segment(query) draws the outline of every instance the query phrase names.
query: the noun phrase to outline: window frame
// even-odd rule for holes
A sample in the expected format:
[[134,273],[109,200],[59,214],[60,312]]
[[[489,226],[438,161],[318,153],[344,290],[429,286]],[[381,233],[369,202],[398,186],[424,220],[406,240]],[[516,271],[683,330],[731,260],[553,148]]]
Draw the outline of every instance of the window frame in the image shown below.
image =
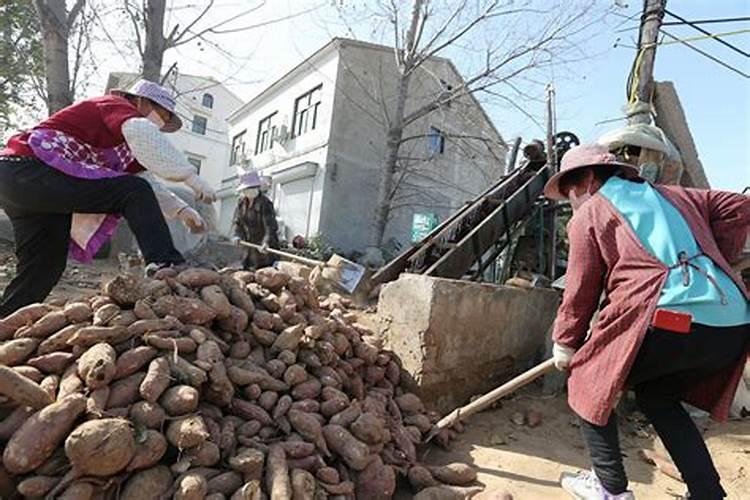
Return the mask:
[[446,141],[446,136],[444,131],[436,127],[431,125],[429,131],[428,136],[429,140],[428,144],[428,148],[430,156],[441,155],[445,153]]
[[[199,135],[206,136],[208,129],[208,118],[202,115],[198,114],[194,114],[194,115],[191,121],[191,132]],[[196,123],[200,123],[196,120],[199,119],[203,122],[202,132],[196,130]]]
[[[246,139],[247,133],[247,129],[245,129],[233,136],[230,148],[230,166],[236,165],[240,164],[245,154]],[[241,148],[238,156],[236,149],[237,144],[239,140]]]
[[[199,175],[201,171],[203,164],[203,159],[199,158],[189,153],[186,156],[189,163],[195,167],[196,167],[196,173]],[[198,162],[197,166],[194,162]]]
[[[292,124],[291,137],[297,137],[316,129],[320,105],[322,102],[322,82],[296,98],[294,102],[294,111]],[[300,104],[306,104],[305,108],[300,111]],[[317,92],[318,97],[316,102],[312,102]],[[307,103],[302,102],[307,98]],[[304,130],[301,129],[304,123]]]
[[[214,104],[215,100],[213,95],[209,93],[204,93],[202,96],[202,100],[201,105],[206,108],[209,109],[213,109]],[[208,97],[208,105],[206,102]]]
[[[256,136],[255,156],[271,149],[275,141],[275,134],[277,127],[273,122],[274,117],[278,115],[278,111],[275,111],[258,122],[258,128]],[[264,131],[264,125],[267,121],[268,125]],[[268,141],[266,145],[266,137]]]

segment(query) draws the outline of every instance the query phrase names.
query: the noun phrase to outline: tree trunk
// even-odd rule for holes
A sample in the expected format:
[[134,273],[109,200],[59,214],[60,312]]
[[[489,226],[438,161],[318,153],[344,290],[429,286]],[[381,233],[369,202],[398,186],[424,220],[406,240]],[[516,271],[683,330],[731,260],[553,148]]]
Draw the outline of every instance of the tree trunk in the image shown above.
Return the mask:
[[68,36],[69,32],[68,17],[65,0],[36,0],[35,3],[41,24],[46,81],[47,103],[49,115],[73,103],[73,92],[70,85],[68,58]]
[[388,128],[385,160],[381,170],[376,209],[375,228],[372,244],[378,248],[382,245],[386,228],[390,217],[394,178],[396,171],[399,151],[403,135],[403,124],[406,100],[408,95],[410,76],[402,74],[398,84],[397,100],[392,122]]
[[164,29],[166,0],[148,0],[145,9],[145,16],[144,20],[145,28],[145,46],[143,50],[143,69],[142,74],[143,78],[155,82],[159,82],[160,78],[164,52],[166,48],[166,40],[164,36]]

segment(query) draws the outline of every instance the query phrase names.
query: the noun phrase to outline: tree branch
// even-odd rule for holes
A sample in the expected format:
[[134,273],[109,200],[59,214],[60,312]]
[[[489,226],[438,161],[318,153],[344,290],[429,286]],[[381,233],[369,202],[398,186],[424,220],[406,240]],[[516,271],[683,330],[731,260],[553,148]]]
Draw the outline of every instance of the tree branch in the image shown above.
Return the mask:
[[179,43],[181,38],[185,36],[208,12],[213,5],[215,0],[209,0],[209,2],[206,6],[195,18],[179,35],[175,34],[177,33],[178,26],[176,25],[166,40],[166,46],[175,46]]
[[76,0],[76,2],[71,9],[67,16],[67,27],[69,31],[75,22],[76,18],[81,11],[84,6],[86,0]]
[[[134,31],[136,39],[136,42],[139,54],[142,60],[144,54],[144,47],[141,36],[141,27],[139,26],[137,17],[135,12],[131,11],[130,0],[124,0],[124,7],[125,11],[133,26]],[[105,33],[112,43],[116,46],[116,43],[105,29]],[[104,30],[103,21],[99,20]]]

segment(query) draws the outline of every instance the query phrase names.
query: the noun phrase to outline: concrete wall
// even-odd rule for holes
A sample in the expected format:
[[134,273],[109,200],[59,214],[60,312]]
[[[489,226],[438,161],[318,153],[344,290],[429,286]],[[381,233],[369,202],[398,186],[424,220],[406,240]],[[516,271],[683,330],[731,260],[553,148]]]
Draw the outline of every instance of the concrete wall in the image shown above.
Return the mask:
[[392,350],[401,358],[404,368],[413,380],[413,387],[425,400],[429,406],[441,412],[447,412],[467,402],[471,396],[485,393],[509,378],[513,373],[527,368],[543,350],[547,332],[554,319],[558,297],[554,291],[543,289],[523,289],[405,274],[382,289],[378,306],[380,333],[386,338],[386,347]]

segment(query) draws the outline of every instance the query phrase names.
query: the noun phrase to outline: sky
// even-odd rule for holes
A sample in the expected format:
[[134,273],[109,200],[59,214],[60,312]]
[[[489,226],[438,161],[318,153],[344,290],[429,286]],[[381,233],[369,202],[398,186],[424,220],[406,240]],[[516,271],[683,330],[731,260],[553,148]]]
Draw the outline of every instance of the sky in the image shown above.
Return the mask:
[[[357,19],[355,14],[374,0],[268,0],[264,6],[226,26],[232,28],[274,22],[250,30],[211,36],[212,43],[196,42],[168,51],[164,61],[164,69],[176,61],[180,72],[213,77],[223,82],[243,100],[248,100],[330,40],[334,36],[352,36],[376,42],[383,42],[372,19]],[[750,181],[750,80],[717,64],[681,44],[666,44],[658,48],[654,73],[656,81],[674,81],[701,158],[712,188],[742,191]],[[614,8],[614,0],[596,0],[597,8],[613,11],[592,28],[580,47],[586,58],[575,63],[550,67],[545,76],[556,90],[558,130],[571,130],[584,142],[595,141],[601,134],[624,124],[625,83],[636,52],[634,48],[642,1],[638,0],[617,1],[627,6]],[[132,70],[138,59],[114,16],[104,21],[108,31],[107,37],[94,44],[93,51],[97,65],[86,95],[100,94],[109,71]],[[525,111],[538,118],[536,123],[513,107],[489,103],[487,112],[508,142],[518,135],[526,141],[543,135],[543,92],[538,84],[531,92],[534,99],[521,104]],[[667,9],[689,20],[750,16],[750,0],[669,0]],[[709,38],[691,43],[750,75],[750,59]],[[216,0],[216,6],[202,22],[208,26],[249,8],[253,1]],[[203,5],[205,0],[171,0],[167,23],[183,23],[194,15],[196,5]],[[750,21],[702,25],[714,34],[750,30]],[[736,45],[746,52],[750,51],[750,32],[726,35],[725,40]],[[668,31],[680,39],[702,35],[688,26],[671,26]],[[344,22],[333,4],[352,6]],[[437,4],[449,0],[432,0]]]

